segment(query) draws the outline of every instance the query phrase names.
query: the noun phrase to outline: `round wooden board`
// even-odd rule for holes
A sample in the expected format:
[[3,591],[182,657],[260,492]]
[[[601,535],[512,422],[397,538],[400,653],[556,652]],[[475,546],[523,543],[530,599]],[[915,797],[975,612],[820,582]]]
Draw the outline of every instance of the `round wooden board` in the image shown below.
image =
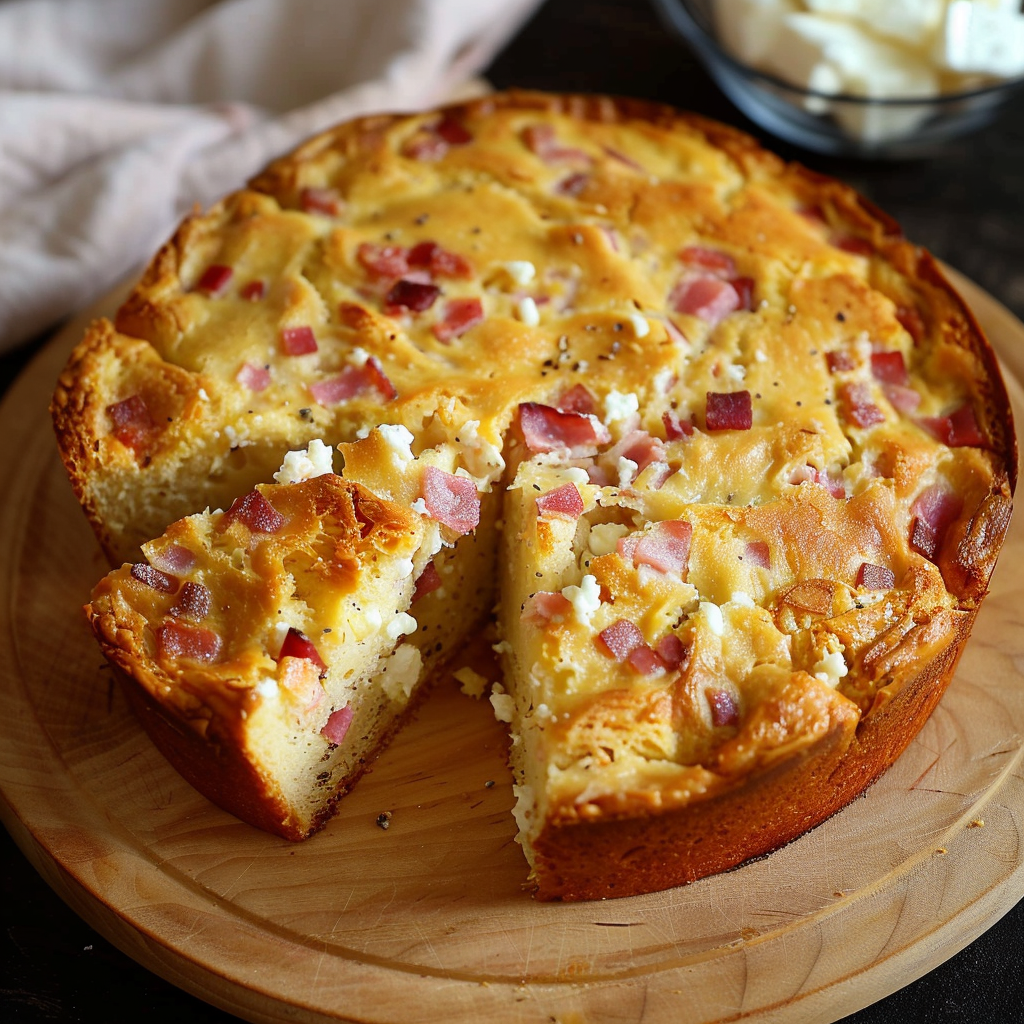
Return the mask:
[[[263,834],[214,808],[182,781],[148,742],[113,685],[78,609],[106,568],[59,466],[46,411],[50,389],[81,324],[55,338],[14,387],[0,412],[1,467],[9,488],[0,513],[0,645],[0,813],[19,845],[63,898],[105,936],[145,966],[208,1001],[251,1021],[511,1021],[784,1022],[831,1022],[907,984],[964,947],[1024,895],[1021,837],[1024,827],[1021,737],[1024,727],[1024,579],[1013,571],[1024,556],[1024,522],[1015,517],[993,585],[955,679],[932,719],[896,766],[861,799],[809,834],[766,859],[674,891],[626,900],[570,905],[536,903],[523,890],[526,864],[515,842],[503,733],[488,707],[443,682],[322,833],[300,846]],[[1003,358],[1018,420],[1024,420],[1024,326],[970,283],[956,278]],[[386,832],[375,821],[385,809],[393,814]]]

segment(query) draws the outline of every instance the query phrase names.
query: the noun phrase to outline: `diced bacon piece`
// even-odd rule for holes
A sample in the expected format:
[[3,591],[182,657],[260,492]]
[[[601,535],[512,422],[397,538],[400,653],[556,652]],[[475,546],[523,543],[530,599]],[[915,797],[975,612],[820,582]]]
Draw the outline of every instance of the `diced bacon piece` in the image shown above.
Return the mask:
[[576,197],[584,190],[590,179],[590,175],[583,172],[578,172],[570,175],[561,180],[555,185],[554,190],[557,194],[572,197]]
[[681,421],[674,410],[667,410],[661,415],[666,434],[666,440],[677,440],[692,437],[694,430],[692,420]]
[[628,432],[612,449],[607,452],[605,457],[609,458],[614,466],[620,458],[624,458],[636,464],[638,474],[654,462],[666,462],[666,452],[662,441],[643,430],[639,429]]
[[859,568],[856,579],[856,586],[875,591],[892,589],[895,585],[895,576],[892,570],[886,567],[864,562]]
[[158,655],[167,659],[184,659],[209,663],[218,659],[222,646],[222,639],[218,634],[208,628],[186,625],[176,621],[170,621],[158,627],[155,631]]
[[933,562],[942,546],[943,539],[949,527],[961,514],[963,507],[963,499],[941,482],[937,482],[925,489],[914,501],[910,510],[912,518],[910,536],[910,546]]
[[443,581],[433,561],[429,561],[415,582],[415,586],[412,601],[414,603],[428,594],[442,587]]
[[837,391],[841,406],[841,415],[851,424],[860,428],[866,428],[885,421],[885,415],[873,401],[870,389],[867,384],[859,382],[848,382],[840,385]]
[[408,266],[429,271],[431,275],[459,278],[472,278],[473,270],[471,265],[462,255],[442,249],[435,241],[424,241],[412,247],[407,254]]
[[465,145],[472,141],[473,137],[463,124],[450,115],[445,115],[440,122],[433,126],[433,132],[451,146]]
[[461,534],[467,534],[478,526],[480,515],[480,500],[476,485],[473,480],[448,473],[428,465],[423,474],[423,498],[428,515]]
[[657,652],[645,643],[631,650],[626,660],[632,669],[642,675],[652,675],[656,673],[665,671],[667,666]]
[[898,306],[895,313],[896,319],[912,338],[915,346],[919,345],[924,336],[925,326],[919,310],[913,306]]
[[731,278],[736,276],[737,270],[735,262],[731,256],[725,252],[707,247],[694,245],[685,247],[679,254],[679,260],[690,266],[695,266],[710,271],[724,278]]
[[259,279],[255,279],[248,282],[241,288],[239,293],[242,298],[248,301],[253,302],[261,300],[265,296],[266,285],[264,281]]
[[593,417],[572,412],[563,412],[552,407],[534,403],[521,403],[518,410],[519,429],[530,452],[541,453],[608,443],[612,439],[606,427]]
[[780,594],[779,598],[780,602],[817,615],[830,615],[835,593],[835,584],[829,580],[821,579],[809,579],[795,583]]
[[343,204],[340,196],[336,189],[328,187],[304,187],[300,193],[300,206],[303,211],[313,213],[318,213],[330,216],[337,216],[341,210]]
[[535,500],[539,516],[566,518],[574,520],[578,519],[584,510],[584,503],[576,485],[570,482],[542,495]]
[[433,333],[438,340],[444,342],[460,337],[485,319],[481,298],[455,298],[447,301],[442,319],[433,326]]
[[748,390],[733,392],[706,392],[705,424],[708,431],[729,430],[746,430],[752,428],[752,404],[751,395]]
[[385,297],[385,301],[388,306],[398,309],[405,308],[412,312],[423,312],[430,309],[441,293],[440,288],[434,284],[417,282],[407,277],[398,280],[392,286]]
[[176,578],[145,563],[136,563],[131,566],[130,576],[148,587],[157,591],[170,594],[175,592],[178,588],[179,582]]
[[674,311],[699,318],[710,326],[714,326],[731,313],[740,308],[741,302],[740,297],[733,285],[717,277],[711,276],[704,276],[679,281],[668,298],[669,305]]
[[202,620],[209,613],[211,605],[211,594],[208,588],[202,584],[186,580],[182,585],[177,597],[175,604],[170,610],[170,614],[179,617],[185,617],[197,622]]
[[318,347],[315,335],[311,327],[307,325],[283,328],[280,333],[281,346],[284,353],[290,356],[297,356],[316,352]]
[[633,651],[639,647],[646,646],[643,635],[637,626],[627,619],[620,619],[601,631],[595,639],[597,646],[608,656],[621,663],[626,660]]
[[812,483],[824,487],[834,497],[842,499],[847,497],[844,483],[841,478],[834,477],[827,471],[808,465],[795,468],[788,481],[793,484]]
[[398,393],[384,372],[376,358],[371,355],[361,367],[350,365],[345,366],[340,373],[309,385],[309,391],[317,403],[324,406],[336,405],[369,391],[376,391],[383,401],[393,400]]
[[616,547],[617,552],[626,564],[633,564],[635,551],[640,539],[639,535],[633,534],[618,539]]
[[692,525],[684,520],[670,520],[656,523],[647,533],[640,537],[632,554],[632,561],[636,566],[647,565],[662,573],[671,574],[680,574],[687,566],[692,534]]
[[823,209],[817,205],[802,205],[795,211],[802,217],[815,226],[825,226],[827,223],[827,219]]
[[331,713],[326,723],[320,732],[329,743],[336,746],[342,743],[350,728],[354,717],[354,712],[350,705],[346,706]]
[[597,409],[596,401],[590,391],[582,384],[578,383],[563,393],[557,402],[557,410],[564,412],[570,412],[585,415],[590,415],[595,413]]
[[404,144],[402,150],[403,155],[413,159],[431,162],[440,160],[446,155],[450,147],[448,143],[438,135],[431,132],[422,132],[415,135]]
[[745,544],[744,555],[744,560],[751,564],[760,568],[771,569],[771,557],[769,545],[764,541],[752,541]]
[[913,413],[921,403],[921,395],[913,388],[896,384],[883,384],[882,389],[891,405],[900,412],[907,414]]
[[233,269],[229,266],[214,264],[208,267],[201,276],[196,286],[196,290],[204,292],[211,296],[219,296],[227,287],[233,276]]
[[620,151],[610,146],[602,145],[602,150],[612,159],[629,167],[634,170],[641,172],[645,172],[645,168],[639,163]]
[[257,366],[248,362],[243,364],[236,375],[236,381],[253,392],[260,392],[266,389],[272,380],[269,368],[265,366]]
[[902,351],[880,351],[871,353],[870,362],[872,375],[877,381],[898,385],[908,385],[909,379]]
[[107,406],[105,410],[113,425],[113,434],[118,441],[134,450],[142,446],[148,437],[156,428],[147,404],[141,395],[135,394],[119,402]]
[[377,277],[388,278],[399,278],[408,271],[407,252],[403,247],[392,245],[380,245],[368,242],[364,242],[358,247],[356,255],[359,263],[371,274]]
[[548,164],[571,161],[592,162],[590,156],[585,152],[577,148],[563,146],[557,138],[553,124],[536,124],[525,127],[522,133],[523,141],[531,151]]
[[687,654],[688,648],[674,633],[668,633],[657,643],[655,650],[668,669],[678,668],[683,662]]
[[826,363],[830,373],[846,372],[855,369],[856,365],[856,361],[850,352],[843,350],[833,350],[826,353]]
[[566,620],[572,613],[572,603],[560,593],[545,592],[541,591],[530,596],[524,603],[521,615],[521,621],[534,626],[543,627],[552,622],[558,623]]
[[729,282],[735,291],[739,299],[738,309],[752,312],[755,308],[754,294],[755,288],[755,280],[750,277],[744,276],[740,277],[731,278]]
[[397,390],[384,371],[377,357],[369,356],[362,369],[369,384],[376,389],[384,401],[390,401],[397,397]]
[[978,426],[973,407],[966,403],[949,415],[938,417],[922,417],[917,422],[938,440],[950,447],[972,446],[985,447],[988,443]]
[[322,678],[327,671],[327,666],[311,640],[303,632],[291,626],[285,637],[277,658],[278,662],[287,657],[305,659],[316,665]]
[[170,544],[152,557],[151,561],[158,567],[165,571],[179,574],[186,573],[192,569],[196,562],[196,557],[188,548],[175,544]]
[[737,725],[739,721],[738,710],[734,699],[728,691],[719,689],[707,689],[706,694],[710,709],[712,724],[716,727],[731,727]]
[[851,235],[842,235],[837,237],[833,240],[833,244],[838,248],[845,252],[856,255],[865,256],[869,256],[875,251],[870,242],[865,239]]
[[254,533],[275,533],[284,525],[285,519],[259,491],[254,490],[234,501],[222,518],[221,528],[225,529],[236,520],[242,523]]

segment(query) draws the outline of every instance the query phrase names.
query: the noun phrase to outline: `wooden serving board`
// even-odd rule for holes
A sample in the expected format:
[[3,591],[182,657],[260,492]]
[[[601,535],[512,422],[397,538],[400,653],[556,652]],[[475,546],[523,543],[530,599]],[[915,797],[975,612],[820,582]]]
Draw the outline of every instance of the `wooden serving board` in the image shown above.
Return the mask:
[[[931,720],[897,765],[862,798],[822,826],[767,859],[668,893],[574,906],[537,903],[522,889],[527,867],[514,838],[504,734],[488,707],[443,682],[323,832],[304,844],[293,845],[242,824],[206,802],[167,765],[132,718],[88,632],[79,608],[106,568],[59,465],[46,413],[50,389],[80,326],[74,324],[27,369],[0,411],[0,474],[8,490],[0,510],[0,813],[10,832],[43,876],[82,917],[140,963],[201,998],[251,1021],[433,1021],[600,1022],[833,1021],[911,982],[968,944],[1024,895],[1022,740],[1024,729],[1024,520],[1016,515],[993,584],[956,678]],[[1004,360],[1018,422],[1024,422],[1024,326],[968,282],[957,279]],[[375,823],[383,810],[393,815],[386,832]]]

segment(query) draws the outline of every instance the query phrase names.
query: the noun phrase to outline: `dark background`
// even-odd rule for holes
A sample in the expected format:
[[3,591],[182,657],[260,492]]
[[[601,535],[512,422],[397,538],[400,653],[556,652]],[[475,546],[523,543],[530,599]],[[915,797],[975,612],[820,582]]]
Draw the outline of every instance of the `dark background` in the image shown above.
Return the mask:
[[[968,276],[1024,319],[1024,92],[1005,109],[998,122],[981,133],[949,144],[929,160],[872,163],[825,158],[795,149],[766,136],[728,103],[686,49],[663,28],[647,0],[548,0],[488,68],[488,78],[498,88],[517,86],[560,91],[606,92],[657,100],[705,114],[750,131],[779,153],[851,183],[901,223],[907,235]],[[16,1023],[145,1020],[151,1024],[225,1024],[236,1019],[186,994],[139,967],[74,915],[37,875],[5,832],[0,831],[0,1021]],[[1024,904],[1019,904],[979,939],[942,966],[888,998],[845,1019],[848,1024],[877,1024],[914,1019],[945,1024],[1003,1024],[1024,1020]],[[6,387],[44,338],[0,359],[0,379]]]

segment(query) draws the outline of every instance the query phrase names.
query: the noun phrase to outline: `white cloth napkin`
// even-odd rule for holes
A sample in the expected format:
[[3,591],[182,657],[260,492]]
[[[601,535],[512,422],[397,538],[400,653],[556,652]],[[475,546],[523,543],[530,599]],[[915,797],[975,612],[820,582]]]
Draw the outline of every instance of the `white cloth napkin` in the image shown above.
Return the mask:
[[208,206],[303,138],[350,117],[378,111],[421,109],[447,100],[484,67],[541,0],[9,0],[0,3],[0,349],[11,347],[92,302],[153,253],[194,203]]

